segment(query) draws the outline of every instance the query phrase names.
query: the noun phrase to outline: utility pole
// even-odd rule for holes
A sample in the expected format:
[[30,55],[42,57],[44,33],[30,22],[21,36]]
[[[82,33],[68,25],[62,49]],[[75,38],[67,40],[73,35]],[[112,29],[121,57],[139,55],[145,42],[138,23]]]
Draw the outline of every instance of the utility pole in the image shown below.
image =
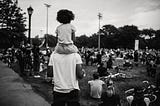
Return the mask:
[[100,27],[100,21],[102,18],[102,14],[100,13],[98,13],[99,24],[99,28],[98,31],[99,29],[98,34],[98,50],[100,50],[100,29],[101,25]]
[[46,24],[46,34],[45,38],[46,42],[46,47],[48,47],[48,38],[47,40],[48,32],[48,8],[52,6],[51,5],[44,3],[45,7],[46,5],[47,11]]

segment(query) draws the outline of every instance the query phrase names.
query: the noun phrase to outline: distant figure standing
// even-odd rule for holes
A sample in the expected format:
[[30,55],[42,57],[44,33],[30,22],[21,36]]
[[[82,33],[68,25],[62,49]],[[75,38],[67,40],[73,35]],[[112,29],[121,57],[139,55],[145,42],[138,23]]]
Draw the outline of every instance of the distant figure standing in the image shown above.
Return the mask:
[[74,42],[72,41],[75,41],[75,35],[76,29],[71,23],[72,20],[74,20],[74,13],[73,15],[72,11],[65,9],[61,9],[63,10],[58,11],[57,16],[57,21],[61,23],[61,25],[59,25],[56,29],[56,33],[58,40],[58,42],[55,48],[55,52],[59,53],[60,54],[69,54],[78,52],[78,48],[73,44]]
[[148,76],[155,77],[156,75],[156,70],[157,66],[152,59],[147,66],[147,70]]
[[134,55],[134,61],[136,66],[138,66],[138,59],[139,61],[138,57],[139,55],[137,50],[135,50]]
[[86,52],[85,50],[85,60],[87,67],[89,65],[90,57],[91,57],[91,53],[88,49]]
[[113,61],[113,59],[111,55],[109,55],[109,58],[107,62],[107,67],[108,69],[112,69]]
[[99,50],[98,53],[96,57],[97,57],[97,63],[100,64],[101,63],[102,55]]
[[23,53],[21,49],[18,49],[16,53],[16,58],[17,58],[20,69],[20,72],[19,73],[21,76],[25,74],[24,71],[24,58]]
[[37,73],[41,70],[39,70],[40,66],[40,50],[38,46],[34,46],[32,52],[33,50],[33,66],[34,74],[39,74]]

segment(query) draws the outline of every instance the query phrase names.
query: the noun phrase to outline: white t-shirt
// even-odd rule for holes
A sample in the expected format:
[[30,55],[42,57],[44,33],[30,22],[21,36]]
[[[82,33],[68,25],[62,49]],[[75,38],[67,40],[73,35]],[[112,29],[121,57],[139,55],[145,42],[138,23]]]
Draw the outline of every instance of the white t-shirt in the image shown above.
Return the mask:
[[75,32],[76,31],[75,27],[71,24],[63,24],[59,25],[56,29],[56,33],[58,36],[58,43],[69,44],[69,43],[73,43],[72,38],[72,32]]
[[78,53],[66,54],[68,55],[64,54],[60,54],[56,53],[53,52],[51,55],[49,63],[49,66],[53,66],[53,74],[54,88],[53,90],[57,92],[66,93],[67,93],[75,89],[76,89],[80,90],[79,89],[78,81],[76,77],[76,64],[82,64],[82,61],[80,55]]
[[94,98],[101,98],[102,90],[102,85],[105,84],[102,80],[98,79],[94,80],[88,81],[88,83],[90,86],[90,96]]

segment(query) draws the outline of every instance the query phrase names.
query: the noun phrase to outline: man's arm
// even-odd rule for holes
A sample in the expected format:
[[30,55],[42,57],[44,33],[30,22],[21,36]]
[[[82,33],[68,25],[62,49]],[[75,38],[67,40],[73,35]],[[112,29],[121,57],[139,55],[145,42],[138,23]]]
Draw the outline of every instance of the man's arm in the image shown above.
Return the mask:
[[53,77],[53,66],[48,66],[47,69],[47,76],[49,77]]
[[77,64],[76,67],[76,75],[78,79],[83,79],[81,78],[85,77],[85,71],[86,70],[82,69],[82,65],[81,64]]
[[91,86],[89,82],[88,83],[88,92],[90,96],[91,90]]

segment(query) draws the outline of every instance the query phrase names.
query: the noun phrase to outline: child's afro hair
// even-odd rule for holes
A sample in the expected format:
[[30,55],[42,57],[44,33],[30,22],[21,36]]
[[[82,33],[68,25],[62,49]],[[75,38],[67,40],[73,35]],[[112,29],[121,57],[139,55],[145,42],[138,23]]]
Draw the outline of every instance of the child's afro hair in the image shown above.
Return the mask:
[[59,10],[57,13],[57,21],[61,23],[66,24],[71,22],[71,20],[74,20],[74,16],[75,17],[73,13],[72,12],[72,11],[65,9],[61,9],[63,10]]

